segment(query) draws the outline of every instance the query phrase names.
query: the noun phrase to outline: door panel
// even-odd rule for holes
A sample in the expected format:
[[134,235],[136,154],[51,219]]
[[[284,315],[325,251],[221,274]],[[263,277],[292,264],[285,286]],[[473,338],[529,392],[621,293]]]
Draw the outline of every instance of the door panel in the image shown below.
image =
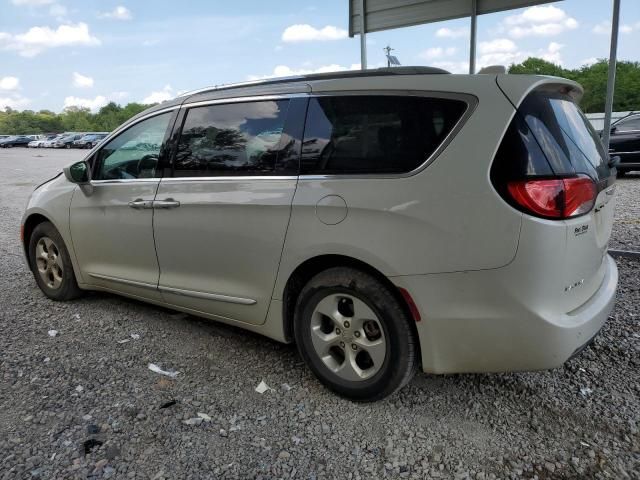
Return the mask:
[[94,183],[94,193],[90,196],[86,196],[79,190],[75,191],[72,199],[70,220],[73,243],[83,277],[91,284],[119,290],[129,294],[160,299],[160,295],[155,288],[158,280],[159,270],[153,240],[153,209],[134,209],[128,204],[134,199],[154,200],[158,184],[158,179],[146,179],[109,183]]
[[78,189],[74,192],[70,210],[70,226],[73,245],[84,279],[91,284],[128,294],[158,300],[162,298],[157,289],[159,270],[153,235],[153,204],[158,186],[167,137],[176,113],[166,112],[137,121],[125,128],[100,148],[92,158],[91,179],[92,191],[89,195]]
[[209,180],[162,179],[158,192],[157,199],[172,198],[180,202],[180,207],[172,209],[155,209],[154,226],[157,252],[161,267],[160,286],[163,297],[169,303],[249,323],[261,324],[265,319],[279,263],[290,214],[291,203],[296,184],[296,177],[284,179],[250,178]]
[[[296,186],[306,99],[271,99],[200,106],[185,109],[180,135],[176,140],[176,152],[173,164],[173,178],[164,178],[160,183],[154,209],[154,233],[160,268],[159,288],[166,302],[219,316],[253,324],[264,324],[276,277],[291,211],[291,205]],[[162,209],[160,202],[170,202]]]

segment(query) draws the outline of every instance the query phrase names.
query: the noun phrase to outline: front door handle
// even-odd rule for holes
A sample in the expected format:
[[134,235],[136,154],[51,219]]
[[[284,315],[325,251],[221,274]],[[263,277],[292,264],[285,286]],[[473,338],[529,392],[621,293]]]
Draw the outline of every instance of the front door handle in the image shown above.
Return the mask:
[[140,198],[139,198],[132,201],[128,202],[128,206],[135,209],[148,209],[153,208],[153,201],[149,200],[144,200]]
[[163,209],[167,209],[176,208],[180,206],[180,202],[170,198],[163,200],[156,200],[152,203],[154,208]]

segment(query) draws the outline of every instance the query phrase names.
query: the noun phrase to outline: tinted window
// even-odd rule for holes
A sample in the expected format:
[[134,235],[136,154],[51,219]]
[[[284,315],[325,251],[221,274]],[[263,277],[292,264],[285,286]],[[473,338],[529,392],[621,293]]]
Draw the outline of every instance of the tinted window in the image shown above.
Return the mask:
[[635,117],[619,121],[615,126],[617,131],[640,131],[640,115],[639,117]]
[[181,176],[267,175],[273,174],[281,147],[281,139],[290,100],[277,100],[213,105],[188,109],[178,144],[174,167],[174,175]]
[[103,146],[97,154],[96,170],[91,177],[96,180],[119,179],[153,178],[155,175],[162,144],[172,113],[168,112],[140,122],[132,126]]
[[323,174],[394,173],[408,172],[423,164],[437,148],[462,116],[467,106],[465,102],[448,99],[417,97],[383,96],[364,96],[362,95],[311,98],[309,105],[302,150],[301,174]]
[[570,97],[562,95],[553,95],[542,93],[533,93],[528,96],[518,110],[523,117],[549,162],[550,167],[555,175],[572,175],[576,173],[585,173],[596,179],[610,177],[610,170],[607,164],[607,158],[599,138],[593,129],[590,123]]

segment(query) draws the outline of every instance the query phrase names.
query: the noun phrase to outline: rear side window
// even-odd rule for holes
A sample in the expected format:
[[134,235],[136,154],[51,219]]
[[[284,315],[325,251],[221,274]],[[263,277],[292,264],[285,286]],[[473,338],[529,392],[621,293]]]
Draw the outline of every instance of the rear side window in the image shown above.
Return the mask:
[[177,149],[174,165],[174,176],[205,176],[268,175],[273,174],[281,147],[281,140],[288,108],[289,100],[277,100],[240,103],[219,104],[192,108],[187,111]]
[[522,116],[526,124],[545,155],[553,174],[559,176],[585,174],[597,181],[609,177],[611,173],[608,164],[608,157],[605,153],[600,140],[587,119],[570,97],[565,95],[534,92],[528,96],[518,109],[518,113]]
[[310,99],[302,149],[301,174],[356,174],[403,173],[412,171],[424,163],[441,144],[466,111],[467,104],[460,100],[420,97],[351,95],[351,96],[319,97]]

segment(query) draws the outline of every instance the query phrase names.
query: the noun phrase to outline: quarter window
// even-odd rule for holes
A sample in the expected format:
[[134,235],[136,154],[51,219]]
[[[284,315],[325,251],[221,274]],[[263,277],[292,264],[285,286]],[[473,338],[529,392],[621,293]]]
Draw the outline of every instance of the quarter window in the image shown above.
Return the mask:
[[162,145],[172,113],[168,112],[142,121],[132,126],[103,146],[97,154],[96,168],[91,177],[96,180],[151,178],[155,177]]
[[174,165],[174,176],[207,176],[268,175],[273,174],[281,147],[281,139],[290,100],[275,100],[240,103],[221,104],[191,108],[187,112],[178,145]]
[[463,115],[467,107],[465,102],[451,99],[397,96],[354,96],[323,97],[311,98],[309,105],[302,151],[301,174],[405,173],[416,169],[433,154]]

